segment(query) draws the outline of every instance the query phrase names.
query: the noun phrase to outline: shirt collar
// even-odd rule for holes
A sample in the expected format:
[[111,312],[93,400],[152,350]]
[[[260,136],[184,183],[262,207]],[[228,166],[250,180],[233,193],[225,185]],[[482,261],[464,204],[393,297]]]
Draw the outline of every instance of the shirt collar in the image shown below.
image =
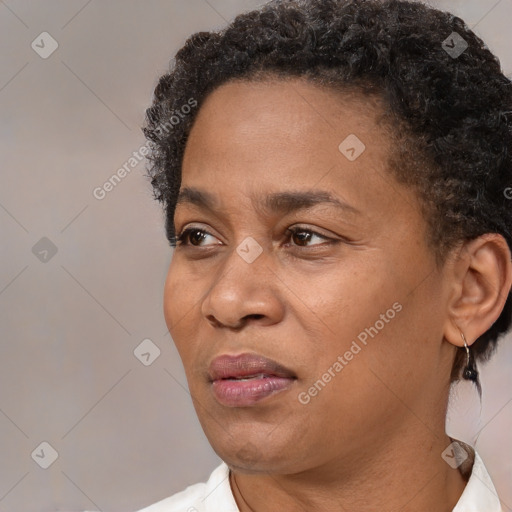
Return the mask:
[[479,512],[483,511],[490,512],[502,512],[501,504],[496,490],[488,472],[481,458],[478,453],[474,450],[474,461],[470,477],[464,490],[457,504],[452,512]]

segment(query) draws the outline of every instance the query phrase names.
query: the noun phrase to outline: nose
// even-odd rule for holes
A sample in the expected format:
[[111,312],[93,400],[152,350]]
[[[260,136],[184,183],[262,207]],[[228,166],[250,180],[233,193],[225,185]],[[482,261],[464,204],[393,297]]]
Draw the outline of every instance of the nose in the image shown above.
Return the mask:
[[240,329],[250,322],[256,321],[261,325],[268,325],[278,322],[285,311],[277,285],[280,281],[274,272],[268,265],[263,253],[253,262],[249,263],[239,256],[238,252],[234,251],[215,278],[201,304],[202,315],[215,327],[228,327],[234,330]]

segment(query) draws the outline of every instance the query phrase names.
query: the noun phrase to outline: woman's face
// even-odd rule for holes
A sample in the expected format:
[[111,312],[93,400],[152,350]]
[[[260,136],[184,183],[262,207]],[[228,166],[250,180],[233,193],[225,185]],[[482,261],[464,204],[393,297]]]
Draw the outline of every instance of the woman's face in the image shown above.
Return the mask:
[[[188,140],[183,163],[181,190],[192,187],[213,198],[210,209],[193,200],[179,202],[175,216],[176,233],[194,227],[185,244],[175,250],[165,284],[165,319],[183,362],[196,412],[210,444],[223,460],[242,471],[268,471],[288,473],[365,458],[394,435],[444,428],[444,404],[439,402],[447,388],[454,347],[443,340],[449,291],[426,240],[426,226],[415,192],[397,183],[387,169],[387,159],[394,149],[378,119],[381,107],[377,100],[327,90],[298,79],[270,82],[231,82],[216,89],[202,106]],[[271,377],[273,370],[252,366],[254,373],[268,373],[248,381],[219,379],[236,370],[219,363],[216,383],[211,382],[210,364],[217,356],[245,354],[268,357],[288,369],[290,378]],[[294,192],[311,197],[319,192],[341,203],[321,201],[307,207],[298,199],[275,201],[264,209],[263,202],[274,195]],[[299,232],[289,235],[288,227]]]

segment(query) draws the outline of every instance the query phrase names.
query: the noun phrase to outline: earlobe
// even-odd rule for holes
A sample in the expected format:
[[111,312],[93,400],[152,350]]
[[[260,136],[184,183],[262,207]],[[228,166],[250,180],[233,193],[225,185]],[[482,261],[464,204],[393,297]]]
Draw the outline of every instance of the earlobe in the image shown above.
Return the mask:
[[446,340],[459,347],[464,347],[464,342],[459,332],[463,332],[469,346],[490,328],[499,317],[504,307],[512,286],[512,270],[511,253],[507,243],[503,236],[495,233],[487,233],[475,239],[465,243],[458,255],[453,267],[453,282],[454,290],[449,306],[449,319],[445,331]]

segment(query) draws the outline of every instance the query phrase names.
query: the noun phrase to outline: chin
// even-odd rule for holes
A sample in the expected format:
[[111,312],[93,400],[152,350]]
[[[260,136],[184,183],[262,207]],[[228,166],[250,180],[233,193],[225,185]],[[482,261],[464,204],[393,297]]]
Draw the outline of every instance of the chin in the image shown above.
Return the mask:
[[232,436],[228,435],[226,431],[220,432],[216,429],[215,434],[221,436],[214,439],[208,434],[207,437],[215,453],[231,468],[241,473],[252,474],[266,472],[278,472],[289,466],[289,461],[282,455],[290,451],[291,440],[279,440],[273,439],[271,443],[266,431],[262,431],[260,435],[256,434],[250,435],[246,427],[244,432],[238,429],[234,432]]

